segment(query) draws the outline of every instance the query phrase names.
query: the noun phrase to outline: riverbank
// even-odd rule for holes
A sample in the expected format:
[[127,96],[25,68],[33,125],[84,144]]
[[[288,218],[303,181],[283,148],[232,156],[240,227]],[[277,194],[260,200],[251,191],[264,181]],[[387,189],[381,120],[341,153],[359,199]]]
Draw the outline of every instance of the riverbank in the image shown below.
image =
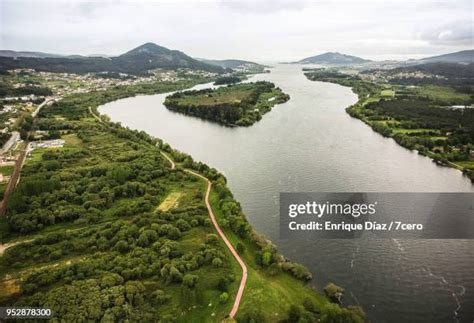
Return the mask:
[[[350,117],[344,109],[357,102],[357,96],[348,88],[335,84],[309,81],[301,71],[302,66],[278,65],[268,74],[255,75],[250,81],[266,80],[275,84],[291,96],[291,100],[276,107],[259,122],[250,127],[225,128],[214,123],[172,112],[163,106],[166,95],[142,96],[117,101],[100,107],[100,112],[123,125],[163,139],[173,147],[190,154],[195,159],[216,167],[228,180],[227,185],[240,203],[251,226],[275,243],[282,254],[308,267],[315,278],[310,284],[320,290],[331,281],[345,288],[344,304],[361,304],[369,320],[394,323],[402,321],[423,322],[427,320],[438,323],[449,321],[456,306],[453,291],[462,305],[457,317],[461,320],[469,318],[474,288],[469,279],[471,264],[467,256],[473,247],[468,241],[399,241],[403,248],[389,240],[304,241],[281,239],[279,235],[279,192],[299,191],[388,192],[469,192],[474,190],[470,181],[458,171],[447,167],[439,167],[428,159],[402,147],[395,142],[382,137],[357,119]],[[436,275],[446,279],[448,286],[429,275],[426,268]],[[463,296],[457,285],[463,285],[467,290]]]
[[[357,76],[331,71],[318,69],[305,71],[305,75],[309,80],[328,82],[350,87],[354,93],[358,95],[358,102],[350,106],[346,110],[349,115],[362,121],[382,136],[392,138],[400,145],[432,159],[438,165],[450,167],[460,170],[474,183],[474,142],[470,133],[474,133],[474,129],[471,120],[474,121],[474,110],[469,108],[465,111],[444,107],[457,103],[458,97],[454,91],[448,87],[437,89],[440,93],[435,96],[430,88],[426,89],[407,85],[395,85],[364,81]],[[442,103],[437,102],[438,96],[442,98]],[[424,96],[429,94],[431,97]]]
[[[52,308],[55,313],[68,320],[111,318],[116,319],[145,320],[157,317],[197,322],[220,321],[231,311],[232,300],[237,294],[240,268],[222,242],[216,238],[203,204],[206,186],[179,167],[190,168],[213,181],[213,188],[209,196],[217,220],[232,244],[238,250],[248,267],[249,277],[237,316],[238,320],[264,318],[268,320],[285,319],[291,313],[305,317],[343,316],[360,323],[360,310],[356,308],[341,308],[305,285],[304,280],[310,276],[304,267],[286,261],[269,242],[255,234],[226,185],[226,179],[216,171],[143,132],[130,130],[101,117],[92,116],[90,112],[97,113],[98,106],[125,96],[118,90],[69,96],[38,114],[43,125],[69,124],[70,128],[64,148],[35,150],[23,169],[22,178],[12,197],[8,217],[8,231],[2,231],[3,235],[11,233],[11,237],[34,240],[9,247],[0,259],[1,284],[6,284],[0,297],[2,305],[35,305]],[[95,307],[86,313],[81,310],[91,300],[101,299],[106,295],[124,299],[124,304]],[[169,212],[154,211],[173,192],[181,192],[178,202]],[[170,170],[166,159],[160,155],[157,146],[171,155],[178,165],[177,170]],[[74,295],[74,307],[64,303],[65,295]],[[35,206],[43,200],[41,210]]]

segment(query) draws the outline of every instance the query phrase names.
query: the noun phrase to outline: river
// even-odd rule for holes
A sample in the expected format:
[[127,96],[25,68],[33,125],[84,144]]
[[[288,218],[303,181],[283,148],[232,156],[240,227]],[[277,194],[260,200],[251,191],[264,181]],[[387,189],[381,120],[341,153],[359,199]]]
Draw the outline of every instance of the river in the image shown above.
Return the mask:
[[[292,97],[287,103],[276,106],[259,122],[248,128],[226,128],[213,123],[169,111],[162,105],[166,94],[128,98],[106,104],[98,110],[128,127],[145,131],[217,169],[227,177],[229,186],[236,197],[241,203],[249,221],[256,230],[270,238],[284,255],[307,266],[314,274],[314,283],[320,289],[330,280],[345,288],[344,304],[361,304],[372,322],[473,322],[474,315],[474,240],[330,240],[292,241],[279,239],[279,192],[317,191],[326,192],[473,192],[474,185],[457,170],[438,166],[429,159],[399,146],[391,139],[382,137],[360,121],[349,116],[344,109],[357,101],[356,95],[348,88],[334,84],[309,81],[302,73],[300,65],[278,65],[268,74],[255,75],[251,80],[265,80],[273,82]],[[203,88],[210,85],[200,85],[194,88]]]

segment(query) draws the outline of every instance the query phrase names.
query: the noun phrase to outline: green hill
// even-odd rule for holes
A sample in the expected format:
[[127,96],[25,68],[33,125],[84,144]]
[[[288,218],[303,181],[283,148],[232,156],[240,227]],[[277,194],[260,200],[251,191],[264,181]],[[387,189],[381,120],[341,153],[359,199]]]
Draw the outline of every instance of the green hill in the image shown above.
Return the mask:
[[170,69],[185,68],[196,69],[218,73],[224,72],[223,68],[201,62],[177,50],[171,50],[153,43],[146,43],[119,56],[113,57],[92,57],[80,56],[58,57],[0,57],[0,70],[7,70],[19,68],[31,68],[39,71],[75,73],[106,72],[116,72],[132,74],[143,74],[150,70],[159,68],[164,69]]
[[294,63],[301,64],[314,64],[335,65],[348,65],[361,64],[366,63],[371,61],[359,57],[343,54],[336,52],[328,52],[319,55],[308,57]]
[[212,65],[221,67],[225,69],[239,70],[248,71],[252,71],[263,72],[266,66],[264,65],[249,61],[234,59],[217,60],[205,59],[197,59],[205,63]]
[[435,56],[425,58],[418,60],[424,63],[440,62],[457,63],[474,63],[474,50],[465,50],[463,51],[462,51]]

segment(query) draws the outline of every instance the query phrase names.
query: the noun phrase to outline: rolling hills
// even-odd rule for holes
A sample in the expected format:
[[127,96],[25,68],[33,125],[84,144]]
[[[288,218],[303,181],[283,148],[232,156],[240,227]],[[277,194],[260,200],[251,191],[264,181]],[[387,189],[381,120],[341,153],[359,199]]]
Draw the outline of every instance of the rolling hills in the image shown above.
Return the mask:
[[348,65],[361,64],[370,62],[371,61],[359,57],[343,54],[336,52],[327,52],[322,54],[305,58],[299,61],[293,63],[298,64],[315,64],[336,65]]
[[265,66],[254,62],[242,60],[234,59],[217,60],[207,59],[197,59],[203,62],[211,65],[218,66],[219,66],[225,69],[251,69],[255,70],[259,69],[262,70],[266,67]]
[[220,73],[224,72],[223,68],[219,66],[207,64],[199,61],[178,50],[171,50],[153,43],[146,43],[116,57],[89,57],[85,56],[61,57],[0,57],[0,70],[6,70],[18,68],[31,68],[40,71],[69,73],[114,72],[133,74],[142,74],[154,69],[170,69],[185,68],[198,69],[211,72]]
[[453,63],[474,63],[474,50],[465,50],[463,51],[455,52],[442,55],[428,57],[418,60],[424,63],[444,62]]

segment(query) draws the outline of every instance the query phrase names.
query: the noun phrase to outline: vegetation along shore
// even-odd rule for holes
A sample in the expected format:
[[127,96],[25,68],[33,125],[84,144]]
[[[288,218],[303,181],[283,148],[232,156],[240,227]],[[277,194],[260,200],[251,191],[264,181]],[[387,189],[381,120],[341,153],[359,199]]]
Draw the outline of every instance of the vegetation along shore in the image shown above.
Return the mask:
[[271,82],[259,81],[259,82],[230,85],[214,89],[207,89],[195,91],[191,91],[177,92],[167,97],[164,103],[168,109],[185,114],[213,121],[226,126],[249,126],[260,120],[265,113],[271,111],[272,107],[289,100],[289,96]]
[[[0,306],[38,306],[52,309],[55,314],[53,322],[66,321],[201,322],[220,322],[231,314],[239,322],[294,322],[301,320],[312,322],[364,322],[364,312],[357,306],[342,307],[328,287],[324,295],[306,285],[312,276],[304,266],[290,262],[279,254],[272,243],[254,232],[227,186],[225,177],[217,171],[172,148],[161,140],[109,121],[106,116],[98,116],[97,107],[111,101],[135,95],[171,92],[214,80],[207,76],[182,75],[171,81],[145,81],[101,88],[59,93],[70,86],[54,86],[55,103],[45,107],[33,118],[26,118],[17,126],[27,133],[26,140],[32,143],[54,132],[58,145],[32,145],[21,173],[21,179],[10,198],[7,214],[0,219]],[[271,83],[229,86],[203,95],[198,100],[207,100],[207,94],[216,92],[217,97],[244,92],[244,97],[253,96],[256,104],[262,104],[272,97],[283,96]],[[223,233],[246,267],[248,274],[241,300],[235,309],[235,302],[242,279],[242,269],[212,222],[206,201]],[[49,84],[43,74],[29,71],[29,77],[43,87]],[[220,119],[223,123],[236,124],[238,120],[256,121],[243,112],[241,119]],[[21,76],[10,74],[4,77],[21,83]]]
[[358,95],[359,101],[346,109],[350,115],[363,121],[384,136],[392,138],[399,144],[409,149],[417,150],[421,154],[429,157],[439,164],[459,169],[474,182],[474,64],[438,63],[425,63],[420,65],[390,69],[378,69],[357,71],[353,69],[336,68],[318,69],[305,69],[305,75],[309,80],[330,82],[350,87]]

